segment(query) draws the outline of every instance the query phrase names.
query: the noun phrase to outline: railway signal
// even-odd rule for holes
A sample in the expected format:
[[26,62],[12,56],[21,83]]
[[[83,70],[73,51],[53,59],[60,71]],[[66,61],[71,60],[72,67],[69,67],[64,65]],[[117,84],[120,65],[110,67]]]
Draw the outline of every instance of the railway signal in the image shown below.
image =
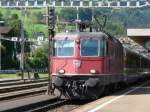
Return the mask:
[[55,24],[55,16],[54,13],[55,15],[55,11],[54,7],[48,7],[48,22],[49,30],[54,30]]

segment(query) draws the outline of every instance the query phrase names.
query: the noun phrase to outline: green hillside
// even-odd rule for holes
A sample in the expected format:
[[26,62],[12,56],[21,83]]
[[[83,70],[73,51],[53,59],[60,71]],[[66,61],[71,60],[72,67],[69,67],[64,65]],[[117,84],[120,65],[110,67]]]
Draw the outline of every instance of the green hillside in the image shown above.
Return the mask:
[[[133,27],[150,27],[150,8],[148,7],[144,7],[146,8],[134,8],[128,9],[130,8],[120,9],[102,8],[98,8],[94,9],[94,13],[97,14],[101,14],[99,13],[105,14],[108,16],[105,30],[106,30],[114,34],[115,35],[122,35],[126,34],[126,28]],[[12,14],[17,14],[22,21],[24,22],[24,26],[29,38],[33,38],[37,32],[43,32],[47,37],[48,32],[47,31],[46,19],[42,16],[46,13],[46,8],[36,8],[24,9],[2,9],[1,7],[0,12],[1,13],[2,13],[4,19],[6,20],[10,18]],[[56,11],[57,16],[58,16],[60,21],[64,21],[75,20],[76,18],[76,14],[77,12],[75,8],[57,8]],[[79,19],[83,20],[88,20],[90,19],[92,14],[92,10],[87,8],[86,9],[80,8],[79,17]]]
[[47,26],[45,20],[46,19],[42,16],[46,13],[46,9],[42,8],[44,9],[25,9],[27,10],[23,9],[12,9],[8,8],[10,9],[1,8],[0,11],[2,14],[4,19],[6,20],[12,17],[11,16],[11,15],[16,14],[20,17],[18,18],[21,19],[24,24],[24,27],[26,31],[28,34],[29,38],[33,38],[37,32],[44,32],[47,37]]

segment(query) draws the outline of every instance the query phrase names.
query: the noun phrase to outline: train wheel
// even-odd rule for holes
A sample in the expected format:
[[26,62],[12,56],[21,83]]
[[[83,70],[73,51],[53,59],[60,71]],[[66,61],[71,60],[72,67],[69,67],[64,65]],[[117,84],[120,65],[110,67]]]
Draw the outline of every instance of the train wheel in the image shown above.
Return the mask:
[[101,86],[99,86],[101,87],[97,89],[100,90],[98,94],[98,98],[99,98],[104,95],[105,87],[105,85]]
[[124,82],[120,82],[119,84],[120,86],[120,90],[121,90],[125,88],[126,88],[126,84]]
[[119,90],[119,83],[115,83],[114,86],[114,92],[118,90]]
[[92,99],[97,99],[101,97],[103,95],[105,86],[98,86],[94,87],[90,87],[88,88],[87,97],[91,98]]
[[106,85],[104,91],[103,95],[109,95],[110,93],[110,85]]
[[109,86],[109,90],[110,94],[114,92],[114,84],[110,84]]

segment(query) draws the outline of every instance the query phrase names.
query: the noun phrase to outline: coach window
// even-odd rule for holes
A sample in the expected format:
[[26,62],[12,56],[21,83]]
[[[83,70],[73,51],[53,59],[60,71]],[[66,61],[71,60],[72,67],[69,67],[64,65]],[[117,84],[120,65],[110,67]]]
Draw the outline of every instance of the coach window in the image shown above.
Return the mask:
[[54,56],[73,56],[74,52],[74,40],[56,40],[54,46]]
[[81,43],[81,56],[98,56],[98,40],[89,39],[87,40],[82,40]]

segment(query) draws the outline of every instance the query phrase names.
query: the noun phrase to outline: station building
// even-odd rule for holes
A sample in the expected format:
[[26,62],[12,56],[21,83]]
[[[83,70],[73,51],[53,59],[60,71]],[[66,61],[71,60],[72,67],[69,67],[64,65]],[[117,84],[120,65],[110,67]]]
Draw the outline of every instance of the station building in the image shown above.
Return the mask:
[[150,28],[131,28],[127,29],[127,36],[136,42],[144,47],[148,50],[150,51]]

